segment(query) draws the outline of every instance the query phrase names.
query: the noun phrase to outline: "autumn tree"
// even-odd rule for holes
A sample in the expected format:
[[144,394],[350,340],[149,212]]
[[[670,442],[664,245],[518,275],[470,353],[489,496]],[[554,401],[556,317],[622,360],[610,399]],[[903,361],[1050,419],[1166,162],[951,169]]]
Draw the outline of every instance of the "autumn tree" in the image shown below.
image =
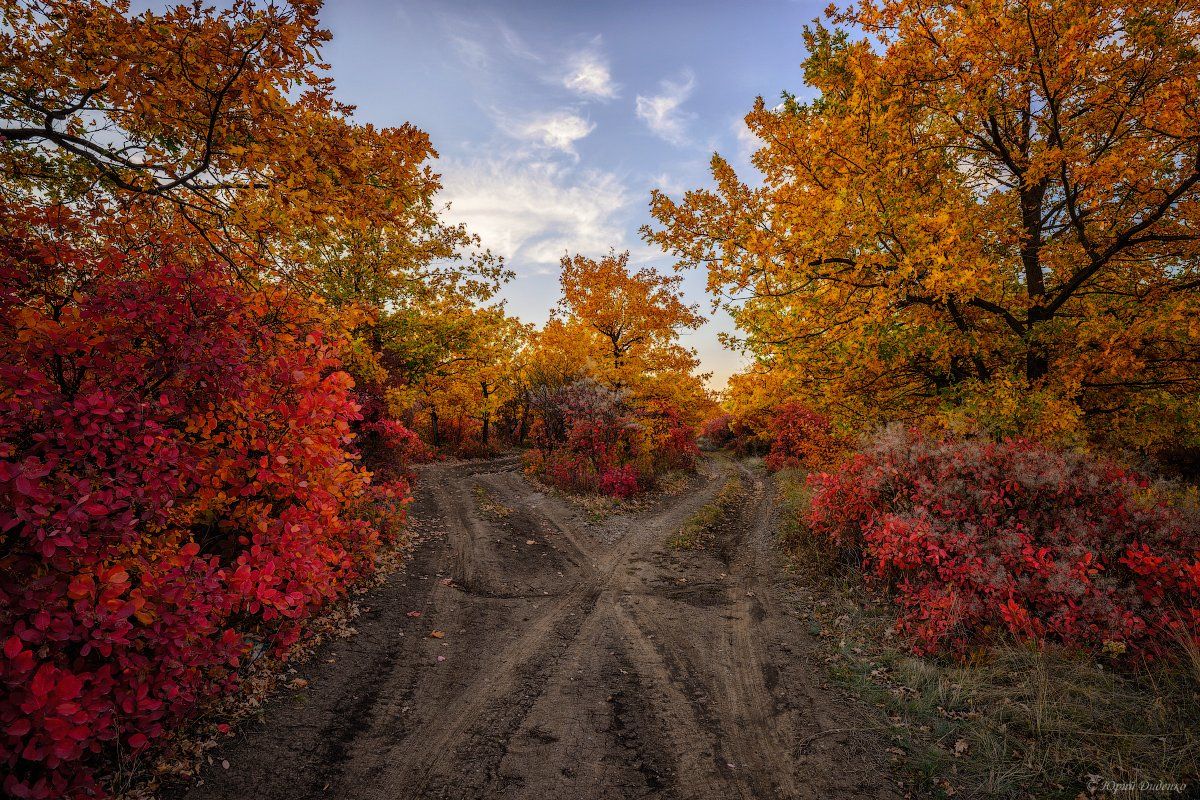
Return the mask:
[[603,354],[606,380],[615,387],[627,386],[639,376],[658,373],[690,374],[698,364],[695,352],[678,344],[681,331],[697,329],[703,322],[695,307],[684,303],[679,286],[682,279],[678,276],[664,276],[648,266],[633,271],[629,265],[629,252],[611,253],[597,260],[580,255],[566,256],[562,259],[560,312],[590,330]]
[[493,306],[479,311],[476,316],[477,335],[472,352],[471,378],[478,387],[478,415],[481,425],[480,442],[485,452],[491,445],[491,426],[498,409],[514,395],[520,385],[522,353],[532,327],[505,313],[503,306]]
[[1200,292],[1197,237],[1200,208],[1200,17],[1191,3],[985,0],[969,3],[869,0],[832,16],[864,37],[818,24],[806,31],[805,81],[817,94],[807,103],[789,95],[773,109],[759,99],[745,121],[763,145],[753,158],[762,184],[745,183],[722,157],[713,157],[714,189],[689,192],[678,201],[656,191],[651,206],[659,225],[645,234],[678,257],[681,267],[706,266],[711,290],[722,297],[762,368],[784,373],[806,400],[848,422],[941,415],[953,424],[982,425],[994,431],[1106,439],[1141,446],[1196,439]]
[[[95,206],[95,213],[118,213],[162,229],[178,230],[233,267],[243,279],[285,279],[306,294],[320,292],[340,304],[352,299],[378,305],[395,294],[439,285],[434,262],[453,260],[478,243],[463,227],[443,224],[433,197],[441,184],[427,162],[436,155],[426,133],[409,124],[383,129],[354,123],[351,107],[337,102],[318,49],[330,38],[317,19],[321,3],[314,0],[270,3],[236,0],[219,9],[198,4],[132,14],[126,0],[0,0],[0,170],[5,176],[4,194]],[[484,252],[465,263],[487,285],[494,285],[500,267]],[[451,269],[449,278],[456,281],[464,269]]]

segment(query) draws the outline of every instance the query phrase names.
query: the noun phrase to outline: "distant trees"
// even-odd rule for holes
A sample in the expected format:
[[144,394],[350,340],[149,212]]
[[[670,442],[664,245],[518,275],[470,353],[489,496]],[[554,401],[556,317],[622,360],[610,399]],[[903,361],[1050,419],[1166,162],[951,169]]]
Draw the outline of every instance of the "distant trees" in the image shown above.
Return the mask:
[[561,263],[562,296],[558,307],[567,318],[591,329],[593,337],[602,342],[607,364],[607,379],[615,386],[629,385],[629,378],[642,373],[667,371],[689,372],[699,364],[694,354],[677,343],[681,331],[698,328],[703,322],[695,307],[684,304],[679,287],[680,276],[663,276],[649,266],[634,271],[629,268],[629,251],[613,253],[596,260],[579,255],[564,257]]

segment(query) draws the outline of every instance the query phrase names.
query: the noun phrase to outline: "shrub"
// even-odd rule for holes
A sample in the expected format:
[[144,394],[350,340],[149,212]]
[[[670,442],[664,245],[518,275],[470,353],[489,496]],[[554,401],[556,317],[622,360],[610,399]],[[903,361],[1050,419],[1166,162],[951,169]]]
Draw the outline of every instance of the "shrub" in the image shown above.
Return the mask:
[[729,449],[739,456],[754,456],[766,454],[769,449],[770,435],[769,426],[759,414],[749,417],[736,416],[725,413],[706,420],[701,427],[699,438],[706,446],[715,449]]
[[772,438],[769,453],[763,462],[772,472],[784,469],[812,469],[831,462],[846,446],[834,435],[829,418],[799,403],[786,403],[775,409],[769,427]]
[[619,498],[625,498],[635,495],[639,490],[639,476],[637,471],[632,465],[610,467],[601,474],[599,480],[599,490],[606,495]]
[[584,380],[560,387],[544,387],[533,399],[538,418],[531,433],[535,449],[526,456],[527,470],[543,476],[548,482],[565,489],[581,492],[599,492],[618,497],[628,497],[650,488],[659,474],[669,470],[693,468],[698,451],[693,433],[675,408],[663,401],[652,401],[643,408],[632,407],[622,397],[592,381]]
[[357,442],[364,466],[370,469],[377,479],[391,479],[400,478],[411,483],[414,477],[412,469],[414,465],[431,461],[434,455],[418,434],[397,421],[389,419],[378,419],[359,426]]
[[729,413],[722,413],[704,421],[701,425],[699,438],[706,448],[715,449],[724,449],[732,443],[733,433],[731,426],[733,419]]
[[0,758],[4,793],[19,797],[81,796],[99,792],[92,768],[115,754],[140,752],[211,694],[229,691],[251,646],[284,651],[297,639],[303,619],[372,568],[379,540],[397,530],[409,495],[402,479],[371,491],[387,493],[390,502],[372,505],[371,520],[361,515],[370,476],[355,463],[350,425],[360,417],[321,308],[274,289],[246,290],[218,263],[194,263],[170,241],[150,240],[126,253],[104,248],[81,224],[58,211],[0,208],[0,483]]
[[1183,640],[1194,643],[1200,629],[1200,530],[1195,509],[1171,505],[1140,476],[1077,452],[1053,450],[1020,438],[998,442],[931,437],[895,427],[832,474],[813,474],[808,480],[813,493],[808,522],[814,532],[860,558],[868,579],[891,590],[900,608],[899,629],[912,636],[917,652],[961,651],[1005,631],[1020,640],[1054,641],[1098,652],[1159,656]]

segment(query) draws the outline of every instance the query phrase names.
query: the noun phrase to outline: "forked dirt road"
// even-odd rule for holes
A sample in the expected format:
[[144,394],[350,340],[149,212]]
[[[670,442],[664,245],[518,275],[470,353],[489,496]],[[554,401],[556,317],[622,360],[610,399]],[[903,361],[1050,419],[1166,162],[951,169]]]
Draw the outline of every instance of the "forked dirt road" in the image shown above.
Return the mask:
[[[708,459],[688,488],[636,513],[594,519],[567,501],[537,491],[521,474],[516,457],[470,464],[430,466],[422,474],[412,517],[431,535],[405,571],[365,597],[356,637],[326,646],[305,670],[306,689],[286,692],[269,705],[262,721],[231,742],[216,759],[231,766],[209,768],[184,796],[190,800],[296,800],[303,798],[524,798],[578,800],[597,798],[888,798],[900,796],[869,714],[824,683],[815,641],[789,607],[794,580],[780,570],[772,543],[776,501],[767,477],[724,459]],[[712,552],[675,552],[665,541],[738,470],[751,491]]]

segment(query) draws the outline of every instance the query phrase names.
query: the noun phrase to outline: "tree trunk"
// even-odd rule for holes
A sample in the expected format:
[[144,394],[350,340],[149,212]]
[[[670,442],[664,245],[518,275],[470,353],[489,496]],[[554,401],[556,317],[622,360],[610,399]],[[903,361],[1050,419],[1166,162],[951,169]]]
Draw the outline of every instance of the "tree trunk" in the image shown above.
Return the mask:
[[482,416],[481,443],[484,449],[488,448],[490,432],[490,409],[488,406],[488,400],[490,396],[490,392],[487,383],[481,383],[481,389],[484,402],[484,408]]
[[523,446],[527,435],[528,420],[529,414],[529,404],[528,397],[522,404],[521,414],[518,423],[517,440],[519,445]]
[[1047,187],[1044,179],[1033,185],[1023,185],[1020,192],[1020,208],[1022,220],[1022,237],[1020,245],[1020,255],[1026,282],[1027,293],[1031,303],[1027,317],[1026,346],[1026,381],[1031,385],[1045,376],[1049,367],[1049,358],[1044,343],[1038,341],[1040,323],[1048,321],[1050,316],[1044,311],[1045,288],[1043,271],[1040,262],[1040,250],[1042,245],[1043,203]]

